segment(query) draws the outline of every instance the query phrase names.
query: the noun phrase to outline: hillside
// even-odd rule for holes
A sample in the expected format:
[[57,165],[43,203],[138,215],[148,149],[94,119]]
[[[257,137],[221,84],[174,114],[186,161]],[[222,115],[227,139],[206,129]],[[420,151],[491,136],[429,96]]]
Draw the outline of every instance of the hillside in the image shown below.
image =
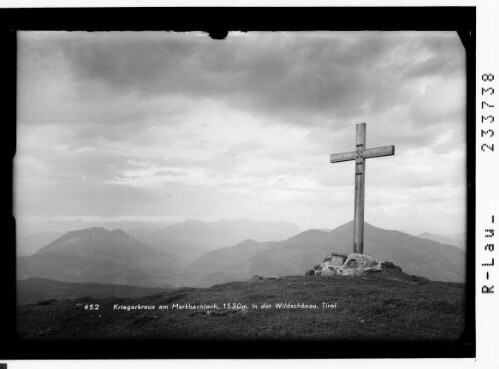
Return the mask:
[[223,220],[215,222],[204,222],[196,220],[190,220],[169,226],[161,230],[140,233],[140,239],[141,241],[158,249],[173,255],[182,261],[193,262],[202,255],[212,250],[234,245],[248,239],[254,240],[258,242],[278,241],[286,239],[299,233],[298,228],[294,224],[282,222],[260,222],[243,219],[236,220]]
[[[301,275],[322,261],[328,253],[350,253],[352,248],[353,221],[331,231],[309,230],[279,242],[258,242],[254,240],[246,240],[235,245],[206,252],[207,247],[186,245],[178,241],[171,241],[170,254],[136,240],[121,230],[109,231],[101,227],[69,232],[41,249],[35,255],[18,258],[18,280],[37,277],[73,283],[92,283],[117,284],[150,287],[184,286],[205,287],[227,282],[244,280],[254,275],[270,276]],[[365,253],[395,263],[405,272],[439,281],[464,282],[465,252],[459,248],[412,236],[401,232],[382,229],[365,223]],[[198,222],[187,222],[182,232],[172,226],[179,238],[188,239],[188,228],[192,233],[199,227],[207,229],[205,224]],[[192,235],[192,239],[201,235]]]
[[[360,277],[316,277],[292,276],[276,279],[256,279],[219,285],[206,289],[185,288],[141,298],[80,299],[72,301],[49,301],[18,307],[18,332],[21,339],[147,339],[258,340],[387,340],[400,341],[457,339],[464,330],[464,284],[436,282],[401,274],[376,274]],[[206,309],[178,309],[179,305],[187,307],[192,306],[208,305]],[[138,309],[138,305],[152,309]],[[90,303],[94,310],[89,310]],[[284,304],[280,309],[277,304]]]
[[259,243],[253,240],[246,240],[233,246],[222,248],[209,252],[205,254],[192,263],[192,267],[201,272],[208,272],[210,273],[216,270],[218,271],[228,267],[233,267],[234,265],[238,265],[270,247],[276,243],[272,242]]
[[272,242],[259,243],[253,240],[246,240],[236,245],[222,248],[208,252],[200,257],[196,260],[185,267],[184,272],[172,276],[171,282],[177,287],[181,286],[202,287],[208,287],[216,284],[245,279],[245,276],[241,277],[234,270],[240,265],[276,243]]
[[168,286],[168,275],[178,271],[177,260],[171,256],[159,251],[132,238],[122,230],[109,231],[103,228],[94,227],[82,230],[68,232],[33,255],[17,259],[17,280],[36,277],[45,278],[61,281],[79,283],[88,282],[118,284],[142,286]]
[[23,305],[38,302],[42,300],[50,300],[55,299],[59,300],[70,299],[74,299],[84,297],[100,298],[115,297],[141,297],[161,292],[168,290],[164,288],[151,288],[132,286],[108,284],[88,283],[69,283],[40,278],[31,278],[24,280],[18,281],[16,289],[17,299],[17,305]]
[[[420,238],[428,239],[442,244],[450,245],[455,246],[461,249],[465,249],[465,239],[464,235],[457,234],[450,236],[444,236],[433,234],[428,232],[424,232],[417,236]],[[463,238],[459,238],[460,235]]]
[[[296,275],[304,273],[315,265],[319,264],[326,255],[332,253],[349,254],[352,248],[353,221],[330,231],[308,230],[286,240],[268,245],[248,258],[236,258],[232,259],[226,256],[231,248],[216,250],[199,258],[191,268],[203,274],[200,284],[194,284],[195,279],[181,278],[175,275],[176,285],[206,286],[230,281],[247,279],[253,275],[272,276]],[[440,281],[464,282],[465,256],[464,251],[453,246],[440,244],[433,241],[416,237],[397,231],[384,230],[365,223],[365,253],[390,261],[401,267],[404,272]],[[241,246],[234,246],[233,253],[237,250]],[[258,250],[256,245],[252,244],[253,250]]]
[[19,235],[17,242],[17,256],[29,256],[34,254],[42,248],[55,240],[62,235],[62,232],[50,231],[46,231],[42,232],[36,232],[28,234],[24,234]]

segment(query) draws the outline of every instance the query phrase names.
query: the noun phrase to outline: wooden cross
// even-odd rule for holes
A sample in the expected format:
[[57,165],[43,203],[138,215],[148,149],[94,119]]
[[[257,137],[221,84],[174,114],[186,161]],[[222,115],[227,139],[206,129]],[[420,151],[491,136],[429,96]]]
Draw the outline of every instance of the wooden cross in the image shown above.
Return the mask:
[[363,254],[364,219],[364,204],[365,182],[365,159],[377,157],[394,155],[395,150],[395,146],[386,146],[368,149],[365,148],[366,140],[366,123],[361,123],[356,125],[356,147],[354,151],[330,155],[330,162],[333,163],[345,161],[355,160],[355,196],[354,219],[354,235],[353,252]]

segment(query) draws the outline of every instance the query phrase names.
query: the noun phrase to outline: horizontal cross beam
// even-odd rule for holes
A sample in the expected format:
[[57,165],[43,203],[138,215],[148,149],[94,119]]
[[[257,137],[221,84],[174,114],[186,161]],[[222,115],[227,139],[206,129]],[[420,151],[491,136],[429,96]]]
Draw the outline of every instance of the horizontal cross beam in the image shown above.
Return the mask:
[[355,151],[333,154],[330,155],[330,162],[333,163],[354,160],[361,158],[370,158],[386,156],[394,155],[395,149],[393,145],[388,146],[379,147],[375,148],[365,149]]

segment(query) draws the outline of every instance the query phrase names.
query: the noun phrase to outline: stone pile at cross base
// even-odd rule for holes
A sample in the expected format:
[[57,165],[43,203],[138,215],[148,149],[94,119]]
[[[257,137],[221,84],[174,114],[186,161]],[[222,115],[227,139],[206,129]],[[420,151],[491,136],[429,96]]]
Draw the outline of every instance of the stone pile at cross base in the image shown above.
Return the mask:
[[366,275],[375,273],[392,274],[402,273],[402,269],[392,263],[369,255],[354,253],[348,255],[336,254],[333,253],[328,255],[321,264],[317,265],[311,270],[307,271],[305,275],[310,276],[314,275],[325,276],[339,275],[352,276]]

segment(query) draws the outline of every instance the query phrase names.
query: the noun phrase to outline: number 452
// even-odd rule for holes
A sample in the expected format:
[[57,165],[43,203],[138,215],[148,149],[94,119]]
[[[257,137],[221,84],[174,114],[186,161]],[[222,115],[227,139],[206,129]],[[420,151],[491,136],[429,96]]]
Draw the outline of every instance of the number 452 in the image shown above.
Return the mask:
[[99,310],[99,304],[87,304],[84,306],[84,310]]

